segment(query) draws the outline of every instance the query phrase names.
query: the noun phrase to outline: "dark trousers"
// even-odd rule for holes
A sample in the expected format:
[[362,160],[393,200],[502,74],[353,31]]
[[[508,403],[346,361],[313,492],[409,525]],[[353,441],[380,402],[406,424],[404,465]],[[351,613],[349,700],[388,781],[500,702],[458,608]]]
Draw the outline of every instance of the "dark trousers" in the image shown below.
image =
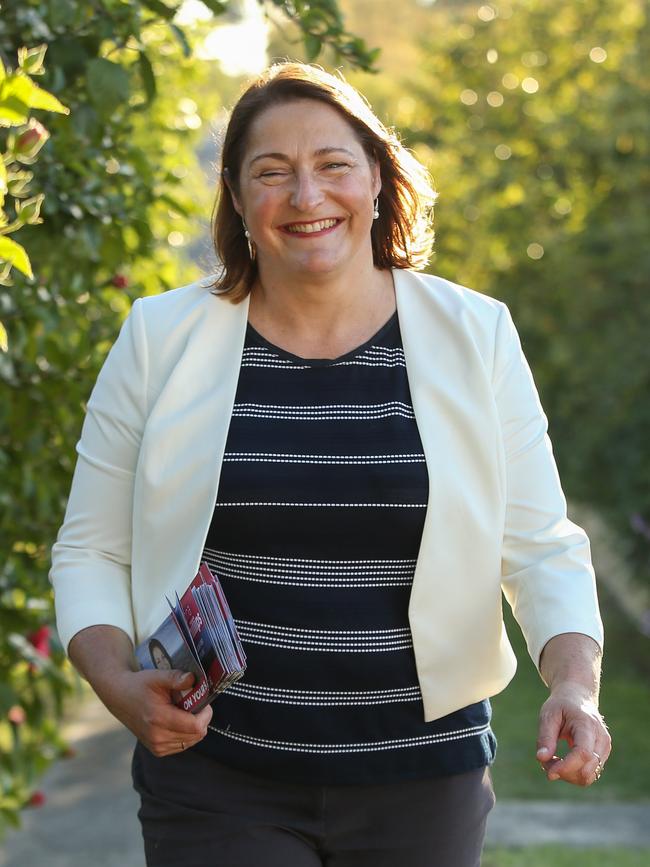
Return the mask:
[[157,759],[138,743],[133,758],[133,785],[141,797],[140,815],[148,867],[479,867],[487,816],[495,801],[488,768],[453,776],[381,785],[330,786],[287,784],[231,769],[193,751]]

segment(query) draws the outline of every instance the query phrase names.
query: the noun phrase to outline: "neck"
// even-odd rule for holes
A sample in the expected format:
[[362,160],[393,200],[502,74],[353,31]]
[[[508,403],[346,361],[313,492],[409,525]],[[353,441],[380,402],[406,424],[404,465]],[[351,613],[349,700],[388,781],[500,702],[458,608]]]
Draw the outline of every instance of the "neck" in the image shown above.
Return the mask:
[[260,266],[259,277],[251,293],[249,316],[252,325],[272,342],[304,357],[335,357],[372,336],[387,320],[396,308],[391,270],[377,270],[371,262],[367,266],[348,267],[342,275],[310,275],[303,280],[288,279],[280,275],[268,275]]
[[359,316],[367,315],[368,311],[392,293],[391,271],[378,269],[370,262],[360,266],[349,267],[340,275],[322,274],[312,274],[298,278],[282,275],[268,274],[260,262],[259,276],[251,294],[251,308],[261,314],[294,329],[304,330],[311,328],[322,332],[323,327],[333,326]]

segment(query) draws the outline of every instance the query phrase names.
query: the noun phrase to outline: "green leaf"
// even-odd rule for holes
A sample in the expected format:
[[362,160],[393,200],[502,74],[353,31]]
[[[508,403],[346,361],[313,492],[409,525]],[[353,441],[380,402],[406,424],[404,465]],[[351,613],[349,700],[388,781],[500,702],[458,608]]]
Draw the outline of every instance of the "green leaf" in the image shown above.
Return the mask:
[[31,278],[33,275],[29,258],[24,248],[18,243],[7,237],[0,237],[0,261],[4,260],[27,276]]
[[57,0],[57,2],[47,4],[48,10],[47,16],[49,25],[56,31],[63,32],[71,30],[75,20],[79,14],[78,9],[78,3],[71,0]]
[[92,101],[103,114],[109,114],[120,105],[127,102],[130,94],[130,84],[128,72],[120,65],[104,58],[94,58],[87,65],[87,88]]
[[228,4],[227,2],[223,2],[223,0],[202,0],[203,4],[211,11],[216,15],[224,14],[227,8]]
[[142,81],[146,96],[144,107],[149,106],[156,96],[157,90],[155,76],[152,65],[145,51],[140,51],[138,59]]
[[308,59],[310,62],[316,59],[320,53],[322,45],[322,40],[314,34],[309,33],[304,35],[304,43]]
[[0,113],[3,113],[3,107],[15,100],[28,108],[34,108],[68,114],[69,110],[54,96],[37,85],[25,74],[20,71],[11,75],[4,80],[0,89]]
[[182,204],[172,196],[163,192],[156,197],[158,201],[166,203],[174,210],[183,216],[189,216],[189,212],[186,206]]
[[32,89],[29,98],[29,107],[37,109],[42,109],[67,115],[71,111],[64,105],[53,95],[32,82]]
[[192,52],[191,47],[183,30],[177,25],[173,23],[170,23],[170,27],[175,37],[180,44],[185,58],[190,57]]
[[29,115],[29,106],[16,96],[10,93],[2,94],[2,88],[0,88],[0,127],[19,126],[27,122]]
[[168,20],[172,20],[177,11],[177,8],[171,8],[159,0],[142,0],[142,5],[158,15]]

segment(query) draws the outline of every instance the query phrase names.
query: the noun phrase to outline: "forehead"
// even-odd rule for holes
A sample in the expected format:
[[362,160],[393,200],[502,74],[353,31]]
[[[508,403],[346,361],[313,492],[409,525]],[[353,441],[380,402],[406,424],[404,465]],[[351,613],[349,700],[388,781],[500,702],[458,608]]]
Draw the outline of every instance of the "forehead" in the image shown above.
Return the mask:
[[252,123],[248,133],[245,151],[244,162],[254,159],[256,154],[266,152],[281,152],[289,155],[308,150],[314,151],[327,147],[341,146],[361,155],[364,149],[356,132],[341,113],[327,104],[316,100],[300,99],[273,105],[263,110]]

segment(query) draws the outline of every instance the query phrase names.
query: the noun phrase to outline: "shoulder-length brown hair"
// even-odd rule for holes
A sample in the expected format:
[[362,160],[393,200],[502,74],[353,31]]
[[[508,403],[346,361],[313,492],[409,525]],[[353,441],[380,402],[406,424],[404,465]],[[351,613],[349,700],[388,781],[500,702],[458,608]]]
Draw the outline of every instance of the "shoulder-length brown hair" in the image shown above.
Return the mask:
[[371,237],[374,265],[379,268],[424,268],[430,256],[434,239],[431,212],[436,196],[429,173],[425,168],[402,144],[394,130],[386,128],[376,116],[365,98],[343,78],[328,73],[318,66],[294,62],[281,62],[271,67],[250,84],[233,108],[224,139],[219,187],[212,218],[212,234],[215,250],[222,267],[220,274],[212,284],[212,291],[227,296],[234,304],[243,300],[250,291],[257,276],[257,263],[250,256],[241,218],[235,209],[226,182],[226,175],[236,194],[239,190],[240,172],[251,126],[259,114],[271,106],[301,99],[317,100],[328,104],[342,115],[355,132],[370,161],[379,163],[382,185],[379,195],[379,217],[373,222]]

